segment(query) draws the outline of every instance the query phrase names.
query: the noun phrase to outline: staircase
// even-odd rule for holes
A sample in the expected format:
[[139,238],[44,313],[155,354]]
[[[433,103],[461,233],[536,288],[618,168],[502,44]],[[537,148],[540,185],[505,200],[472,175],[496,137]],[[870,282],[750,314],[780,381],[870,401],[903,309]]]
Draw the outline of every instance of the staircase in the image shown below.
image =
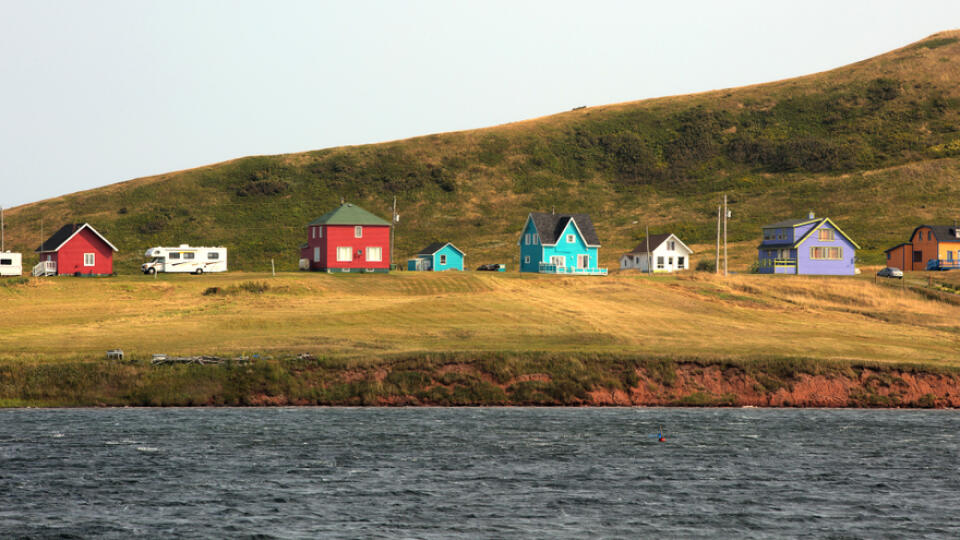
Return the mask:
[[57,263],[54,261],[42,261],[34,266],[32,271],[32,275],[36,277],[45,276],[53,276],[57,275]]

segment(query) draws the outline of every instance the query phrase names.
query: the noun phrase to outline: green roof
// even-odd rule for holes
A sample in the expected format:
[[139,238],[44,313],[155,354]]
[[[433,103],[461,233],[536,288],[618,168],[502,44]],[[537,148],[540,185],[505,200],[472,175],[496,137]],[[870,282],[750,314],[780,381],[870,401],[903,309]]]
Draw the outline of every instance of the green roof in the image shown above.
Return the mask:
[[379,217],[361,208],[350,203],[346,203],[334,210],[312,221],[309,225],[372,225],[391,226],[390,222]]

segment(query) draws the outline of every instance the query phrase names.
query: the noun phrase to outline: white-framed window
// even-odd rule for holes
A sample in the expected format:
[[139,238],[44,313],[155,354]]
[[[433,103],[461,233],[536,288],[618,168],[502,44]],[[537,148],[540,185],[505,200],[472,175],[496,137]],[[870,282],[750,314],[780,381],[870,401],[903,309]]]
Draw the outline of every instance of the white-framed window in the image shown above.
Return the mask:
[[664,257],[662,256],[658,256],[657,259],[657,269],[664,269]]
[[677,259],[677,267],[680,269],[685,269],[685,257],[681,256],[680,255]]
[[95,253],[84,253],[84,266],[86,267],[95,266]]
[[354,234],[355,238],[362,238],[362,226],[355,226],[355,229]]
[[323,238],[323,227],[316,227],[317,233],[317,238]]
[[529,233],[528,233],[526,234],[525,235],[524,242],[526,245],[530,245],[531,243],[531,236],[533,236]]
[[575,241],[575,235],[573,234],[569,234],[566,236],[567,242],[568,243],[574,243]]
[[314,262],[320,262],[320,258],[321,252],[319,247],[314,247]]
[[590,259],[588,254],[579,254],[577,260],[578,268],[584,269],[589,268],[590,264]]
[[672,240],[668,242],[668,250],[673,251],[675,251],[675,241]]
[[317,228],[315,227],[311,227],[311,238],[314,239],[316,238],[316,232]]
[[550,257],[550,263],[558,267],[565,268],[566,264],[566,256],[561,256],[555,255]]
[[529,264],[530,262],[530,256],[524,256],[524,264]]
[[669,266],[673,266],[673,257],[671,256],[672,257],[668,257],[668,264]]
[[538,244],[539,242],[539,237],[538,233],[534,233],[533,236],[533,244]]
[[440,257],[439,263],[442,265],[446,265],[447,263],[447,255],[445,254],[441,254]]
[[368,247],[366,250],[366,262],[382,262],[382,247]]
[[353,259],[353,252],[351,247],[337,247],[337,262],[351,262]]

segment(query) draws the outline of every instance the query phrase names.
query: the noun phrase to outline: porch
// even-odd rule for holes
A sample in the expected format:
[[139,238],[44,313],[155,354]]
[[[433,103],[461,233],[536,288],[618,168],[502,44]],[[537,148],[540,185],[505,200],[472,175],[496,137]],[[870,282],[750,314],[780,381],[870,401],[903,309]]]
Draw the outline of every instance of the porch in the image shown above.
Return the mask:
[[42,276],[53,276],[57,275],[57,263],[54,261],[42,261],[34,266],[32,271],[32,275],[37,277]]
[[609,271],[605,268],[582,268],[562,266],[550,263],[541,263],[539,265],[539,273],[552,274],[575,275],[607,275]]

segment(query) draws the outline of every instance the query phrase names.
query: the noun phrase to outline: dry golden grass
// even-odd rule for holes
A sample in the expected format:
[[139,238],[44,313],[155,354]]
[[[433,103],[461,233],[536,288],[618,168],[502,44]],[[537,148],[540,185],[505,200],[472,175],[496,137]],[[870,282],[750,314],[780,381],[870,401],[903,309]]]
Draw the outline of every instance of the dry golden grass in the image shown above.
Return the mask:
[[[552,276],[470,273],[435,274],[396,273],[391,275],[251,274],[146,277],[140,276],[105,279],[56,278],[0,288],[5,320],[0,333],[0,359],[48,361],[79,357],[100,358],[107,349],[118,347],[133,356],[146,357],[153,353],[183,354],[290,353],[297,352],[361,358],[424,351],[497,351],[618,352],[642,355],[713,358],[786,357],[959,365],[960,306],[928,300],[914,293],[880,285],[867,278],[827,278],[738,275],[724,279],[708,273],[650,277],[626,272],[605,278],[560,278]],[[261,294],[240,290],[228,295],[202,295],[209,286],[227,289],[251,281],[266,282],[270,288]]]

